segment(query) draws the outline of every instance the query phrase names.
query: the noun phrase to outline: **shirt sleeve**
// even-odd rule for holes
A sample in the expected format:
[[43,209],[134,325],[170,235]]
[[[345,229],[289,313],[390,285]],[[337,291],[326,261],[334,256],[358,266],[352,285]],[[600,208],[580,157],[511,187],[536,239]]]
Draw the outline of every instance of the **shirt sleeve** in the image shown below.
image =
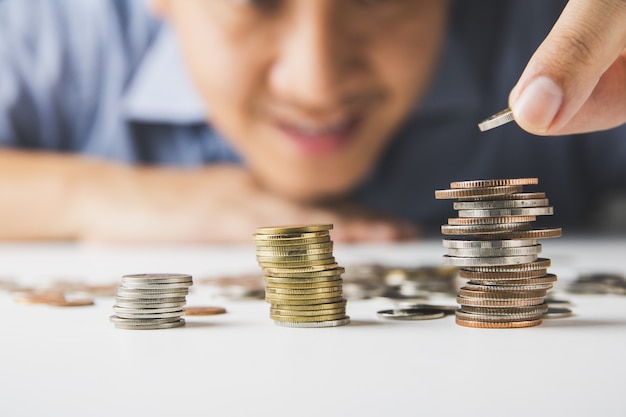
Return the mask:
[[0,146],[30,149],[46,149],[62,151],[80,151],[88,146],[86,142],[94,130],[102,130],[112,119],[121,94],[132,71],[153,34],[144,1],[110,0],[0,0]]

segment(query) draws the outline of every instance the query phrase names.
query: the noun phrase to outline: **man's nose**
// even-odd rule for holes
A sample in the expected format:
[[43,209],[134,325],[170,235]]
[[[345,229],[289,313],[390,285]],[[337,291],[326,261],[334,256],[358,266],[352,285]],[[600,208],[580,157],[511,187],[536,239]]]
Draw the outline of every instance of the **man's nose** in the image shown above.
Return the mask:
[[355,39],[346,28],[342,28],[337,16],[332,16],[332,6],[322,7],[317,1],[305,0],[309,7],[301,7],[293,15],[282,36],[268,75],[270,88],[273,93],[282,100],[296,104],[305,109],[312,111],[334,109],[343,105],[350,93],[357,70],[361,65],[356,47]]

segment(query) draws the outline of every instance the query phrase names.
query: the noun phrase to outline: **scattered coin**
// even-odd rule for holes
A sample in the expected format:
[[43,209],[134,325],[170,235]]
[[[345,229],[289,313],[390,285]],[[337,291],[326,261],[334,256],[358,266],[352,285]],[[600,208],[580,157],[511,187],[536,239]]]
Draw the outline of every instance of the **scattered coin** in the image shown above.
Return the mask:
[[563,308],[549,307],[547,311],[543,314],[543,318],[545,319],[549,319],[566,318],[571,317],[573,314],[572,310],[568,308]]
[[394,309],[378,311],[377,315],[381,318],[395,320],[426,320],[442,318],[447,314],[439,309],[417,308],[413,308],[411,309]]

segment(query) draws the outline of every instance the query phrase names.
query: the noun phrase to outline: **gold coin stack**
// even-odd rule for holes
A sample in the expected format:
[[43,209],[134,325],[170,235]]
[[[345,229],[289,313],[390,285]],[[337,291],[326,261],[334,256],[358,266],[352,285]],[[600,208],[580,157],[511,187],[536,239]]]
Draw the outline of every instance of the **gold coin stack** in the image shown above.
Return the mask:
[[441,229],[443,234],[450,237],[442,241],[448,252],[443,259],[444,265],[461,267],[460,276],[469,280],[460,290],[457,301],[462,306],[456,313],[456,323],[463,326],[481,328],[519,328],[539,325],[548,308],[543,299],[558,277],[546,271],[552,262],[548,259],[538,257],[542,249],[537,239],[560,237],[561,228],[543,229],[531,229],[532,224],[538,215],[553,215],[553,209],[548,203],[545,193],[539,192],[531,193],[523,192],[523,186],[538,184],[538,178],[519,178],[452,182],[449,189],[435,191],[436,199],[458,199],[453,206],[458,212],[458,218],[451,218]]
[[288,327],[312,328],[323,327],[333,327],[349,324],[350,320],[346,313],[346,301],[343,297],[341,274],[346,270],[338,266],[333,255],[333,244],[329,232],[333,226],[329,224],[319,225],[265,227],[258,228],[254,235],[257,261],[265,273],[266,293],[266,301],[271,304],[270,316],[277,325]]

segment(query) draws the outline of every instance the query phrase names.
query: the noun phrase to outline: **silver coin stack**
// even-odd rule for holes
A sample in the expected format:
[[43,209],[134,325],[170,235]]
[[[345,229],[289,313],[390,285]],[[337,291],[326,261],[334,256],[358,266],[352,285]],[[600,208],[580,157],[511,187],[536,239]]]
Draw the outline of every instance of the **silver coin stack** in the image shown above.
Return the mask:
[[266,301],[271,304],[270,317],[278,326],[306,328],[334,327],[349,324],[350,319],[346,314],[346,301],[343,297],[342,280],[341,275],[345,269],[338,266],[333,255],[333,243],[328,232],[333,226],[329,224],[319,225],[265,227],[259,228],[254,236],[257,249],[257,261],[266,274],[265,279]]
[[117,328],[139,330],[165,329],[183,326],[186,322],[182,317],[184,313],[184,307],[189,288],[193,284],[191,275],[181,274],[139,274],[137,275],[126,275],[122,277],[122,283],[118,288],[116,303],[113,307],[114,314],[110,318]]
[[538,178],[519,178],[452,182],[449,189],[435,191],[436,199],[458,199],[453,206],[458,212],[458,218],[450,218],[447,225],[441,226],[442,234],[450,237],[442,240],[447,252],[443,259],[444,265],[461,267],[460,276],[469,280],[460,290],[457,301],[461,306],[456,313],[456,323],[467,327],[486,328],[519,328],[540,325],[547,306],[543,299],[558,277],[546,271],[551,264],[549,259],[539,258],[542,248],[537,239],[560,237],[561,228],[545,229],[532,229],[531,227],[537,216],[554,214],[544,192],[523,193],[523,186],[538,184]]

